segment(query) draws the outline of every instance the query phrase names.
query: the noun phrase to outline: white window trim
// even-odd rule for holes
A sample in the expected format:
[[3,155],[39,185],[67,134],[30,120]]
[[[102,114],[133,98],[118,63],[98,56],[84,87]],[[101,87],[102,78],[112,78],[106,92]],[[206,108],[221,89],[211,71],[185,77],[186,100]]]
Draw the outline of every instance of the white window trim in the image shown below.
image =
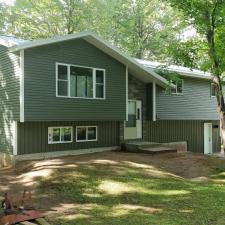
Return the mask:
[[[48,144],[57,144],[68,143],[72,143],[73,141],[73,127],[71,126],[57,126],[55,127],[48,127]],[[52,128],[53,129],[60,129],[60,140],[61,138],[61,129],[63,128],[71,128],[71,141],[59,141],[55,142],[53,141],[49,141],[49,134]]]
[[[57,62],[56,65],[56,97],[63,98],[69,98],[82,99],[101,100],[105,100],[106,98],[106,81],[105,76],[106,70],[101,68],[93,67],[82,66],[78,65],[62,63]],[[70,95],[70,66],[79,67],[83,68],[92,69],[93,85],[93,97],[75,97]],[[68,94],[69,95],[65,96],[58,95],[58,65],[67,66],[68,70],[67,68],[68,87]],[[97,98],[96,95],[96,70],[104,71],[103,72],[103,83],[104,87],[103,94],[104,95],[103,98]]]
[[[76,126],[76,142],[94,142],[98,141],[98,126]],[[78,140],[78,131],[77,133],[78,128],[86,128],[86,140]],[[92,127],[96,128],[96,139],[89,140],[87,139],[88,137],[88,131],[87,133],[89,127],[90,128],[94,128]]]
[[175,85],[174,83],[175,87],[176,92],[172,92],[173,95],[183,95],[184,81],[185,80],[181,79],[182,85],[182,92],[180,93],[181,92],[177,92],[177,80]]
[[[212,90],[214,83],[211,83],[210,86],[211,90],[210,88],[210,94],[211,98],[215,98],[216,96],[216,93],[215,94],[215,95],[212,95]],[[215,89],[215,93],[216,91]]]

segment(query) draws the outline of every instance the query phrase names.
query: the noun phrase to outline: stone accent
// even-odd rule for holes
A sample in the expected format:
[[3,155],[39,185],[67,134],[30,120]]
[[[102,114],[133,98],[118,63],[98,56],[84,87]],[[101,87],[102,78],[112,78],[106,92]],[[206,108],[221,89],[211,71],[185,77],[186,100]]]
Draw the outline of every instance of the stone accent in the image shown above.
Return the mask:
[[146,114],[146,97],[145,92],[146,88],[146,84],[141,81],[137,79],[133,76],[130,74],[129,73],[128,82],[128,99],[135,100],[141,100],[142,102],[143,120],[145,120]]
[[143,82],[137,79],[133,76],[130,74],[129,73],[128,85],[129,83],[128,94],[128,98],[130,99],[141,100],[142,102],[142,107],[143,125],[143,140],[147,140],[148,132],[146,124],[146,109],[147,105],[146,100],[146,84]]

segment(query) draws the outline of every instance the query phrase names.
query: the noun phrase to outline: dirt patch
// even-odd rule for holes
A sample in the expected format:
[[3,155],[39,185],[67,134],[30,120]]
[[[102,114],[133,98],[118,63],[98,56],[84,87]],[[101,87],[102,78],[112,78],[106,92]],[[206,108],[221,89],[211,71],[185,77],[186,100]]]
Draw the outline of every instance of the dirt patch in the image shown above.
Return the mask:
[[[14,195],[18,192],[22,194],[23,189],[27,188],[31,190],[36,190],[33,194],[37,207],[44,210],[50,208],[54,209],[53,206],[60,203],[61,206],[60,210],[64,210],[63,205],[68,206],[68,199],[57,199],[57,197],[51,197],[50,193],[38,193],[38,185],[40,181],[52,175],[56,171],[63,171],[66,169],[72,170],[82,165],[94,166],[99,165],[108,165],[116,168],[121,167],[129,167],[130,165],[138,167],[154,168],[154,171],[162,171],[166,174],[183,179],[188,179],[202,181],[207,180],[210,175],[215,168],[224,167],[224,161],[223,159],[196,154],[187,153],[155,155],[129,153],[121,152],[107,152],[105,153],[100,153],[85,155],[65,157],[58,158],[39,161],[26,161],[18,163],[15,169],[0,170],[0,199],[6,191]],[[151,174],[151,170],[148,170],[148,175]],[[58,207],[54,210],[58,211]],[[155,175],[161,175],[159,173]]]

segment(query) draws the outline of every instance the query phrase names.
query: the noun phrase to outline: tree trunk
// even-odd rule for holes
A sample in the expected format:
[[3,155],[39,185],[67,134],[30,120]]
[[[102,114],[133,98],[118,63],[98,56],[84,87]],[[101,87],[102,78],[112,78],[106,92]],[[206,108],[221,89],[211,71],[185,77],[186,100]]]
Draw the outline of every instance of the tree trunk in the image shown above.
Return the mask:
[[225,151],[225,106],[223,93],[221,81],[220,76],[216,75],[218,76],[214,76],[213,81],[216,86],[216,91],[218,110],[220,122],[221,133],[221,137],[223,146],[223,150]]
[[208,24],[209,28],[206,34],[207,42],[208,40],[209,51],[209,55],[213,63],[212,67],[212,71],[214,75],[213,80],[213,82],[216,86],[216,93],[218,110],[220,122],[221,136],[223,146],[223,150],[225,150],[225,108],[223,92],[221,81],[222,74],[221,67],[219,59],[217,55],[215,44],[215,40],[216,20],[216,15],[219,4],[220,3],[216,0],[215,3],[213,10],[211,12],[207,11],[205,13],[206,17],[206,21],[208,20]]

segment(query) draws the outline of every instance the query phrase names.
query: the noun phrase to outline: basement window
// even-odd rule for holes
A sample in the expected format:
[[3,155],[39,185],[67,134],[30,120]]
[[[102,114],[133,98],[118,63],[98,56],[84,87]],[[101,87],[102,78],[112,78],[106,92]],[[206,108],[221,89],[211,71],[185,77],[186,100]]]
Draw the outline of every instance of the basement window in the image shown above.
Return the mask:
[[73,141],[72,135],[73,131],[72,127],[49,127],[48,130],[48,144],[66,143],[69,143]]
[[97,141],[97,126],[78,126],[80,127],[76,127],[76,141],[79,142],[96,141]]

